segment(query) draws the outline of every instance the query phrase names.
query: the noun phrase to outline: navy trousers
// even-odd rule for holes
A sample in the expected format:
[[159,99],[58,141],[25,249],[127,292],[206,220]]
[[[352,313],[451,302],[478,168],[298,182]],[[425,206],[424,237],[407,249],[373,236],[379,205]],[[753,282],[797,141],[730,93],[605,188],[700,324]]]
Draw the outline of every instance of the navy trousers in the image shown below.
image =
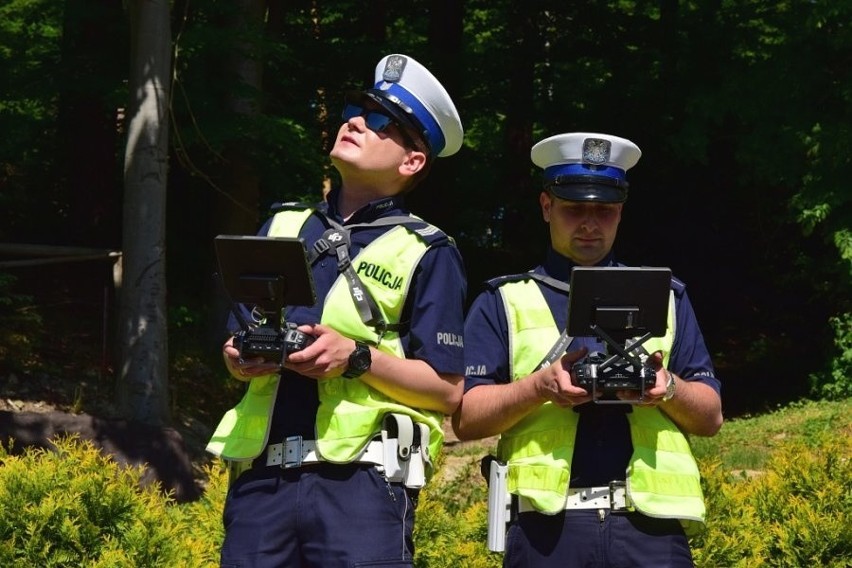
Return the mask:
[[533,512],[521,513],[508,529],[503,566],[509,568],[690,568],[694,566],[687,539],[678,520],[652,518],[636,513],[611,513],[606,511],[602,519],[597,510],[572,510],[551,516]]
[[339,465],[320,463],[287,470],[274,467],[256,468],[243,473],[229,489],[223,512],[225,537],[221,553],[221,567],[307,568],[412,567],[414,507],[411,497],[401,484],[387,482],[372,465],[360,464]]

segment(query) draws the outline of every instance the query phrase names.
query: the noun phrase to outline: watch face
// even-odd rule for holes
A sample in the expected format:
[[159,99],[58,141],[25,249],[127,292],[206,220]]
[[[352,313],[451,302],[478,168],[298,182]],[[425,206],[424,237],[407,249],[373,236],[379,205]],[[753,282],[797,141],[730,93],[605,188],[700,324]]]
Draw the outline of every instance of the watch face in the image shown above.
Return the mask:
[[361,342],[356,342],[356,347],[349,357],[348,366],[343,376],[347,378],[354,378],[359,376],[370,369],[371,363],[371,353],[368,345]]
[[671,399],[674,395],[676,390],[676,384],[674,378],[670,372],[668,372],[668,380],[666,386],[666,392],[663,398],[663,401],[667,401]]
[[366,371],[370,367],[371,363],[371,358],[369,352],[364,353],[364,352],[358,349],[353,355],[350,360],[350,364],[357,369]]

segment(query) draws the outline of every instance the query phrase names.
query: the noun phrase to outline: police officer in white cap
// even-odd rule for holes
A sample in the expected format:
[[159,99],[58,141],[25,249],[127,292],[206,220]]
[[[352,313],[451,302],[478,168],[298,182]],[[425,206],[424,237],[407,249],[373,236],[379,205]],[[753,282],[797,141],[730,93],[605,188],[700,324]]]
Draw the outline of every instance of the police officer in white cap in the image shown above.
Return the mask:
[[452,156],[462,147],[463,129],[454,103],[442,85],[424,66],[406,54],[384,56],[375,69],[375,83],[364,91],[347,94],[340,128],[329,156],[341,179],[321,203],[308,206],[282,205],[260,231],[261,236],[300,237],[306,244],[318,302],[311,306],[286,306],[286,319],[312,340],[306,347],[289,353],[281,365],[256,358],[243,359],[231,339],[224,346],[225,363],[233,377],[251,384],[239,406],[224,417],[207,449],[235,464],[224,511],[225,537],[220,557],[223,566],[309,567],[410,566],[413,558],[413,521],[417,493],[429,478],[443,443],[442,421],[461,401],[463,377],[463,317],[466,283],[462,260],[453,240],[436,227],[409,213],[402,198],[423,176],[434,158]]
[[[580,266],[618,266],[612,251],[628,190],[626,172],[638,162],[642,152],[632,141],[611,135],[581,132],[555,135],[532,146],[532,162],[544,170],[544,186],[539,198],[543,219],[549,225],[550,245],[544,262],[529,272],[492,279],[471,306],[465,323],[466,361],[465,395],[452,421],[460,440],[500,435],[495,465],[496,480],[504,479],[512,510],[508,525],[490,526],[494,551],[505,549],[504,566],[543,568],[593,566],[692,567],[688,535],[702,527],[705,511],[698,470],[684,435],[713,436],[722,425],[720,385],[683,283],[672,278],[668,329],[646,356],[654,384],[643,391],[631,389],[616,393],[617,400],[592,400],[592,392],[578,386],[573,365],[592,352],[607,352],[602,337],[571,337],[566,334],[571,269]],[[501,516],[490,511],[489,519],[496,522]]]

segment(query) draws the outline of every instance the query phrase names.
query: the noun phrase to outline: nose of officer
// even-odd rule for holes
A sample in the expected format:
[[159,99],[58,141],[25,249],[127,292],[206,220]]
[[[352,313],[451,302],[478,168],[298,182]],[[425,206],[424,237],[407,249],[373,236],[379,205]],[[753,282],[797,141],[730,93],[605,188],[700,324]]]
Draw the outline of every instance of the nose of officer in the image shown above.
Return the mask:
[[589,207],[584,204],[579,207],[581,220],[580,221],[580,229],[586,232],[594,232],[598,226],[598,218],[594,207]]
[[363,116],[359,114],[351,117],[343,123],[351,127],[355,126],[357,130],[362,131],[366,128],[366,120]]

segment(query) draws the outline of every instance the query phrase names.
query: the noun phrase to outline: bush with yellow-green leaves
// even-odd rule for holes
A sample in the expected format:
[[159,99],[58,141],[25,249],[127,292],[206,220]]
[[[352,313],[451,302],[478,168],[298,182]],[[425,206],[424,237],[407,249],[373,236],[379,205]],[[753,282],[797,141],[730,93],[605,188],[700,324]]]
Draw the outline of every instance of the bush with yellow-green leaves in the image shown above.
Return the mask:
[[224,478],[211,470],[209,496],[187,506],[177,506],[154,485],[143,489],[140,484],[141,469],[121,466],[101,453],[90,443],[71,438],[54,440],[57,450],[30,450],[19,456],[10,455],[0,447],[0,564],[18,568],[75,567],[133,568],[166,566],[191,568],[218,565],[217,542],[221,541],[221,500],[215,497],[223,492]]
[[[696,566],[700,568],[810,567],[845,568],[852,566],[852,437],[845,428],[816,434],[808,440],[780,444],[760,471],[725,471],[717,460],[699,460],[707,505],[707,529],[691,542]],[[487,525],[483,494],[473,491],[456,480],[429,488],[418,512],[415,540],[417,547],[417,566],[421,568],[480,567],[500,567],[502,556],[487,551],[485,543]],[[484,480],[468,477],[468,484],[479,484],[484,491]],[[453,498],[462,491],[466,501],[461,507]]]
[[696,564],[701,567],[748,567],[767,566],[792,568],[816,566],[823,568],[847,568],[852,566],[852,438],[841,430],[837,435],[824,433],[817,442],[784,444],[772,455],[762,472],[725,472],[718,463],[702,464],[708,508],[707,530],[693,542]]
[[[32,450],[14,457],[0,447],[0,566],[31,567],[216,567],[222,538],[221,514],[227,483],[224,467],[208,467],[208,484],[203,498],[193,503],[178,504],[154,487],[140,487],[140,470],[120,466],[86,442],[70,438],[55,441],[58,451]],[[700,460],[708,509],[707,530],[692,542],[697,568],[791,567],[814,566],[836,568],[852,566],[852,436],[824,434],[817,441],[781,444],[760,472],[726,472],[717,461]],[[501,555],[486,550],[486,502],[484,481],[475,473],[472,459],[463,475],[435,482],[422,492],[417,511],[415,567],[424,568],[484,568],[501,566]]]

